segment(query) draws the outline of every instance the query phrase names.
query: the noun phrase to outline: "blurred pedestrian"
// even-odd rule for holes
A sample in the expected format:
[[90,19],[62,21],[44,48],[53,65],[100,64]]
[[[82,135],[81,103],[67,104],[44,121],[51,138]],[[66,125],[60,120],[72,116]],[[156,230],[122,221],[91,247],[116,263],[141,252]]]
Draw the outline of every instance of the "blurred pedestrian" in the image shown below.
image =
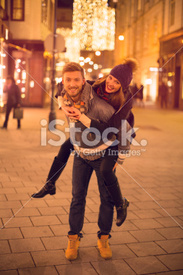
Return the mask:
[[[19,108],[21,105],[21,95],[19,87],[15,84],[15,81],[13,77],[12,76],[8,76],[6,79],[6,84],[5,84],[3,92],[7,94],[7,102],[6,111],[5,120],[2,128],[7,129],[10,112],[11,112],[12,108]],[[20,119],[17,119],[17,129],[19,129],[21,128]]]
[[134,83],[134,84],[130,86],[130,89],[133,96],[133,106],[136,106],[137,102],[138,94],[138,88],[136,83]]
[[160,100],[161,108],[165,108],[163,107],[167,108],[168,92],[168,88],[167,86],[163,81],[159,88]]
[[143,91],[144,87],[141,83],[139,90],[138,91],[138,98],[140,102],[139,103],[140,107],[144,107],[143,96]]

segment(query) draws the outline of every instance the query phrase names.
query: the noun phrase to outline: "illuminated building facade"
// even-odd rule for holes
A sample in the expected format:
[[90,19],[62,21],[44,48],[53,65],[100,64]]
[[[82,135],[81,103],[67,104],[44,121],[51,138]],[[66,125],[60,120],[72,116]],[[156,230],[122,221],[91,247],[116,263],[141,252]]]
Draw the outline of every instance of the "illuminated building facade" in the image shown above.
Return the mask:
[[47,36],[53,29],[53,22],[54,0],[8,0],[4,1],[1,1],[1,7],[3,8],[4,14],[2,18],[3,22],[7,27],[9,31],[7,40],[4,40],[3,49],[3,53],[6,54],[7,64],[6,76],[11,74],[15,78],[17,85],[20,87],[23,107],[24,106],[42,107],[44,105],[45,95],[45,85],[44,81],[45,77],[45,71],[46,61],[43,54],[44,52],[44,41]]
[[[183,108],[182,97],[183,99],[182,82],[181,83],[183,69],[182,58],[183,53],[181,48],[183,45],[183,39],[182,35],[183,27],[183,0],[127,0],[118,0],[116,6],[116,27],[115,60],[115,64],[119,64],[124,58],[133,57],[137,59],[139,63],[139,68],[135,76],[134,80],[139,86],[142,82],[144,86],[144,100],[154,102],[158,100],[159,94],[159,86],[163,75],[165,79],[165,71],[166,73],[166,82],[169,87],[168,102],[168,106],[171,108]],[[120,34],[123,39],[119,39]],[[160,67],[164,66],[164,70]],[[175,54],[178,50],[179,52]]]
[[169,92],[168,95],[168,103],[171,108],[178,108],[183,110],[183,1],[179,0],[173,0],[169,1],[165,1],[163,32],[162,36],[160,38],[160,53],[158,63],[159,61],[159,68],[162,68],[159,73],[159,84],[163,81],[167,82]]

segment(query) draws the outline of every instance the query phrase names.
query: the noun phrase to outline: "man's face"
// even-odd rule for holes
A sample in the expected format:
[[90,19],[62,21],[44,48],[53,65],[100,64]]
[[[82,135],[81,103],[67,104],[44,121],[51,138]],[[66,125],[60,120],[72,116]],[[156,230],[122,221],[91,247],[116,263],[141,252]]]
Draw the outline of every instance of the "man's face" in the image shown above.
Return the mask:
[[64,73],[62,83],[63,81],[65,91],[69,94],[71,98],[76,99],[80,94],[82,90],[82,88],[85,82],[85,78],[84,80],[80,71],[74,71],[72,72],[66,72]]

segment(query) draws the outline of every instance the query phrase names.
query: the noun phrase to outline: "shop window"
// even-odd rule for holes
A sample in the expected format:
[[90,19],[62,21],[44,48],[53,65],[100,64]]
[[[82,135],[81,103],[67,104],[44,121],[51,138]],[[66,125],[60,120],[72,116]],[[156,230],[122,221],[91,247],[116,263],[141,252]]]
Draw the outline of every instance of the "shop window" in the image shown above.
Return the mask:
[[24,12],[25,0],[11,0],[11,20],[14,21],[24,21]]
[[5,0],[0,0],[0,5],[4,10],[6,8],[6,4]]
[[0,19],[4,20],[8,20],[7,9],[7,2],[4,0],[0,0]]
[[170,26],[174,25],[175,17],[175,0],[171,0],[170,3]]

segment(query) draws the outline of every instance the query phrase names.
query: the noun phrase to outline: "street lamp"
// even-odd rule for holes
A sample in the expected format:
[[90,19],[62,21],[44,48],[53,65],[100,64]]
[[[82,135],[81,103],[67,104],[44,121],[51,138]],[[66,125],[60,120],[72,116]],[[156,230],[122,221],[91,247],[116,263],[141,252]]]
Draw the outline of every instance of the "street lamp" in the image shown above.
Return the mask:
[[54,15],[54,27],[53,44],[53,49],[52,54],[53,52],[52,65],[52,77],[51,84],[52,88],[51,101],[49,117],[49,123],[57,118],[56,117],[54,102],[54,98],[55,82],[55,61],[56,45],[56,33],[57,21],[56,12],[58,4],[58,0],[55,0]]

